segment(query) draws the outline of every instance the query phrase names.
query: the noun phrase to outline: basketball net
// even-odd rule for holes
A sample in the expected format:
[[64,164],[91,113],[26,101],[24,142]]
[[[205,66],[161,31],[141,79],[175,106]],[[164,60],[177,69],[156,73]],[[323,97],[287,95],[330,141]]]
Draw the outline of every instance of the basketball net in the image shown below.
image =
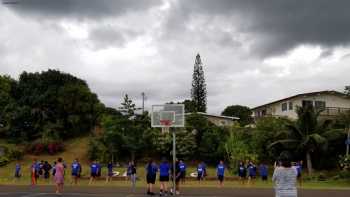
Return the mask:
[[170,129],[171,124],[172,126],[172,121],[167,119],[163,119],[165,120],[160,120],[160,124],[163,126],[162,129],[162,134],[169,133]]

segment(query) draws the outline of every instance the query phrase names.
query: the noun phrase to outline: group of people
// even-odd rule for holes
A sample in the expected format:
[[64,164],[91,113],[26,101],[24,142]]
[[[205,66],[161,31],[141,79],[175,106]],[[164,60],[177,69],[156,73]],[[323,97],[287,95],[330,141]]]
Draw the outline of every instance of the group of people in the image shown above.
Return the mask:
[[[180,184],[185,183],[187,167],[183,160],[176,160],[174,169],[173,165],[164,158],[158,166],[154,160],[150,160],[145,167],[146,174],[147,188],[146,194],[155,196],[154,187],[158,174],[159,176],[160,188],[159,195],[162,196],[175,193],[180,194]],[[50,179],[51,174],[56,185],[56,193],[61,193],[63,188],[65,172],[67,167],[68,167],[61,157],[51,165],[46,161],[38,161],[34,158],[31,168],[31,184],[36,186],[38,178]],[[268,181],[268,166],[262,162],[258,167],[251,161],[247,161],[246,166],[243,161],[239,163],[237,174],[243,184],[248,178],[248,183],[254,183],[258,173],[263,181]],[[77,158],[75,159],[70,166],[72,179],[71,184],[78,184],[78,181],[82,173],[82,166]],[[101,177],[102,165],[97,161],[93,161],[90,166],[90,176],[89,185],[93,183],[97,178]],[[136,165],[131,161],[128,165],[126,171],[126,177],[131,180],[133,192],[135,190],[136,182]],[[226,166],[222,160],[220,160],[216,168],[216,174],[219,185],[219,187],[223,187]],[[200,162],[197,166],[197,180],[201,183],[207,175],[207,167],[204,162]],[[289,165],[286,165],[287,162],[282,161],[275,163],[275,169],[273,179],[276,183],[281,176],[281,170],[276,170]],[[292,170],[294,171],[297,179],[301,180],[301,174],[302,162],[289,163]],[[109,162],[106,167],[107,167],[106,182],[110,182],[114,176],[113,163]],[[21,176],[21,166],[18,162],[15,169],[15,177],[18,178]],[[171,188],[169,191],[169,181],[173,181],[175,178],[175,192]]]

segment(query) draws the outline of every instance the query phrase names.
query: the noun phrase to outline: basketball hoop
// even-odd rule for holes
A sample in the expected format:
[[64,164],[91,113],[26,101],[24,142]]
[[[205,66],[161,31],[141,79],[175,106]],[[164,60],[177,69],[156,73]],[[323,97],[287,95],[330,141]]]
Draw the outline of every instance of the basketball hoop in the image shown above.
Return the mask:
[[160,124],[164,127],[162,127],[162,131],[163,135],[165,133],[169,133],[170,128],[172,124],[172,121],[167,119],[162,119],[164,120],[160,120]]

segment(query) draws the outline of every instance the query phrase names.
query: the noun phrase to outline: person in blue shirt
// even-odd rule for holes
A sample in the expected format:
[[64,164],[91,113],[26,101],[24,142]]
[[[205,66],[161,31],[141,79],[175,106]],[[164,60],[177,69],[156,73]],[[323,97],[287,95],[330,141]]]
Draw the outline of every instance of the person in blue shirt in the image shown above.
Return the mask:
[[256,167],[252,161],[249,161],[248,166],[247,164],[248,176],[248,184],[250,183],[254,184],[255,183],[256,175]]
[[160,183],[160,196],[167,195],[168,191],[168,187],[170,166],[168,162],[164,157],[163,160],[161,164],[159,166],[159,171],[160,175],[159,179]]
[[108,170],[106,179],[106,183],[113,181],[112,180],[113,174],[114,176],[113,169],[113,163],[110,161],[107,165],[107,170]]
[[200,183],[204,178],[206,173],[206,167],[204,163],[205,162],[202,162],[198,164],[197,169],[197,179]]
[[268,178],[268,166],[266,164],[262,163],[263,164],[260,164],[259,168],[259,172],[262,179],[262,181],[267,182]]
[[17,178],[15,180],[20,178],[21,176],[21,164],[19,163],[17,163],[15,167],[15,176],[13,177]]
[[181,172],[180,178],[182,183],[185,183],[186,175],[186,171],[187,167],[183,160],[180,160],[179,163],[180,172]]
[[302,186],[302,165],[303,161],[300,161],[296,163],[296,168],[295,166],[297,173],[297,178],[300,186]]
[[246,171],[247,171],[243,161],[240,161],[238,168],[238,175],[240,179],[242,185],[243,184],[244,184],[246,177]]
[[99,161],[96,162],[98,170],[97,177],[101,177],[102,167],[102,166],[99,162]]
[[80,178],[81,170],[82,172],[81,166],[78,160],[79,159],[75,159],[71,165],[71,169],[72,183],[73,185],[73,181],[76,186],[78,183],[78,179]]
[[223,160],[220,160],[219,164],[217,166],[217,175],[219,182],[219,187],[222,187],[223,185],[224,178],[225,168]]
[[95,161],[93,161],[90,167],[91,174],[89,184],[90,186],[94,180],[95,182],[96,177],[98,177],[99,171],[99,167],[97,162]]
[[147,195],[155,195],[155,193],[153,191],[153,187],[155,183],[156,179],[156,175],[158,170],[158,168],[156,164],[153,160],[150,160],[146,166],[146,173],[147,189]]

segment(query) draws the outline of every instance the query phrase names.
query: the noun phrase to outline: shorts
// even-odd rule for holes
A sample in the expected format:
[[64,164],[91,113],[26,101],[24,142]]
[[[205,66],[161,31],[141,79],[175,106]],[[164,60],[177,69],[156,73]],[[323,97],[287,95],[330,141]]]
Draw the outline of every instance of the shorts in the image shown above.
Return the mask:
[[72,175],[74,177],[79,177],[79,174],[75,172],[72,172],[71,176]]
[[54,179],[55,183],[58,184],[63,184],[64,182],[64,177],[62,176],[55,176]]
[[246,177],[246,175],[242,174],[239,175],[240,179],[245,179]]
[[15,171],[17,172],[15,172],[15,177],[17,178],[21,177],[21,176],[20,172]]
[[98,174],[93,172],[91,172],[91,177],[95,178],[98,177]]
[[185,179],[186,175],[186,172],[181,172],[180,177],[181,179]]
[[147,184],[155,184],[156,179],[156,175],[148,175],[146,176]]
[[203,180],[203,174],[202,173],[198,173],[197,178],[197,180]]
[[221,182],[223,182],[224,178],[224,176],[222,175],[218,175],[218,180]]
[[111,177],[113,177],[114,173],[112,172],[108,172],[108,176]]
[[298,179],[300,179],[302,175],[300,174],[302,173],[298,173],[297,176]]
[[169,176],[160,176],[160,180],[159,178],[160,182],[168,182],[169,180]]
[[268,177],[266,176],[261,176],[263,181],[267,181]]

